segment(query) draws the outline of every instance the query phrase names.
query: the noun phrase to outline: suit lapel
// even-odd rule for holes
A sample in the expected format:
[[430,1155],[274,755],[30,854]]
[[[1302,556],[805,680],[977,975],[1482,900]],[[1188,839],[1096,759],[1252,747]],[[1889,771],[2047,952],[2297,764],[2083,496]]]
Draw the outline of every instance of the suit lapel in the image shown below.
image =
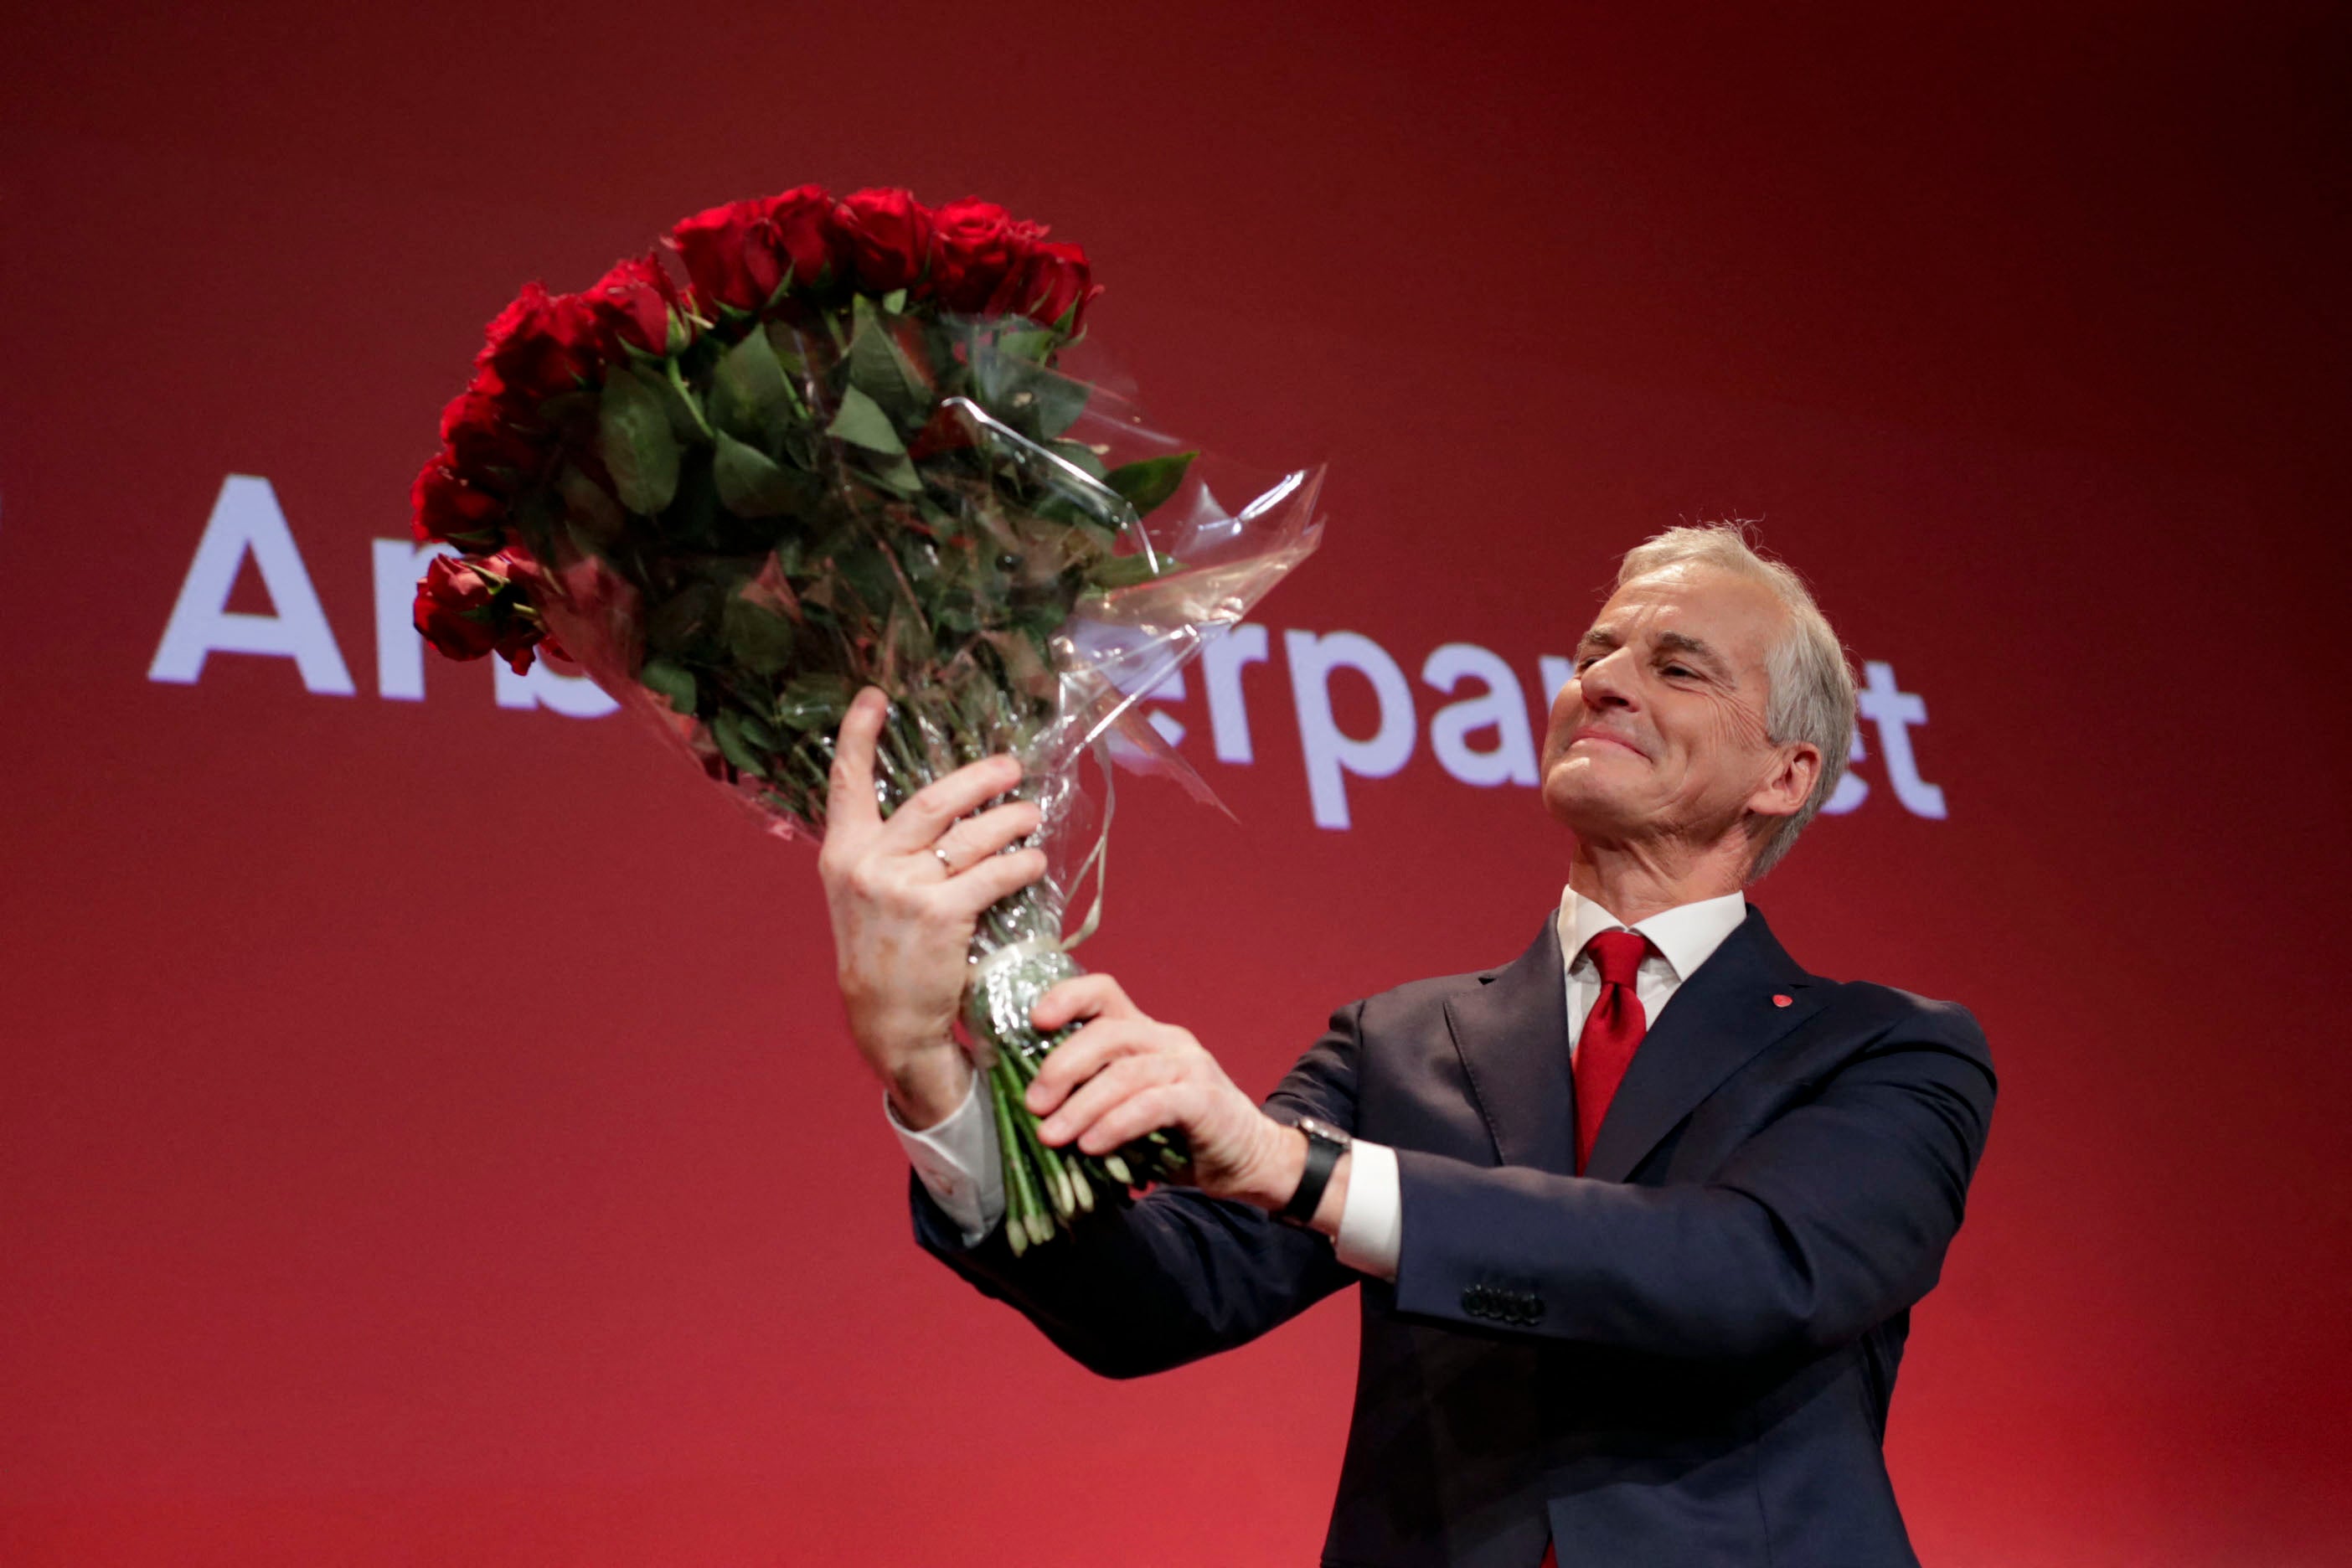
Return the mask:
[[1516,962],[1484,981],[1477,990],[1456,994],[1445,1003],[1446,1022],[1502,1163],[1568,1174],[1573,1167],[1573,1089],[1565,1012],[1564,973],[1555,911],[1535,941]]
[[1825,989],[1794,963],[1772,936],[1760,910],[1750,905],[1745,921],[1684,982],[1646,1031],[1595,1139],[1586,1175],[1622,1183],[1658,1142],[1732,1074],[1826,1005]]

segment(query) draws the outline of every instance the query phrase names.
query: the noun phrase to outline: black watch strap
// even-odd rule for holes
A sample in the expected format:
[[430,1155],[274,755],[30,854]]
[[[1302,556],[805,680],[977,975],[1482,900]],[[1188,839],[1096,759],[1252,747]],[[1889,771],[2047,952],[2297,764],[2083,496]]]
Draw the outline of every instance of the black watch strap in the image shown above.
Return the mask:
[[1349,1146],[1348,1136],[1308,1118],[1295,1124],[1307,1138],[1307,1154],[1301,1180],[1291,1198],[1276,1216],[1283,1224],[1300,1228],[1309,1228],[1341,1153]]

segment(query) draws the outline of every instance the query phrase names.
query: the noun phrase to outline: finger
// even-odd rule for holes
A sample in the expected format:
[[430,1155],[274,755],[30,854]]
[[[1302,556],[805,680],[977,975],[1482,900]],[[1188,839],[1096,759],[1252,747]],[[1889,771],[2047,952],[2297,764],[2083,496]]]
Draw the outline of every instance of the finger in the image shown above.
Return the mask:
[[1041,1140],[1055,1147],[1078,1138],[1100,1118],[1140,1090],[1172,1080],[1178,1068],[1161,1053],[1139,1053],[1115,1058],[1084,1082],[1039,1124]]
[[1044,877],[1048,866],[1045,851],[1032,847],[1007,854],[994,854],[935,885],[944,908],[961,917],[974,917],[991,905]]
[[827,834],[847,827],[853,831],[872,826],[881,819],[874,784],[875,745],[888,708],[888,698],[878,688],[867,687],[857,693],[839,725],[833,763],[830,772],[826,812]]
[[1034,830],[1043,815],[1038,804],[1029,801],[1013,801],[954,823],[932,847],[945,854],[951,864],[950,875],[968,868]]
[[1128,1020],[1097,1020],[1046,1054],[1024,1099],[1033,1114],[1050,1115],[1074,1089],[1095,1075],[1113,1058],[1144,1049],[1150,1026]]
[[1076,976],[1061,982],[1050,988],[1032,1008],[1032,1026],[1048,1034],[1080,1017],[1121,1017],[1140,1018],[1145,1016],[1128,997],[1119,984],[1109,973],[1098,973]]
[[1005,794],[1019,784],[1023,775],[1019,762],[1008,754],[1000,754],[961,767],[914,793],[891,816],[885,827],[886,844],[903,852],[925,851],[952,823],[997,795]]
[[1084,1153],[1095,1155],[1109,1153],[1156,1130],[1181,1126],[1196,1098],[1191,1086],[1180,1079],[1156,1083],[1139,1089],[1100,1116],[1075,1140],[1076,1147]]

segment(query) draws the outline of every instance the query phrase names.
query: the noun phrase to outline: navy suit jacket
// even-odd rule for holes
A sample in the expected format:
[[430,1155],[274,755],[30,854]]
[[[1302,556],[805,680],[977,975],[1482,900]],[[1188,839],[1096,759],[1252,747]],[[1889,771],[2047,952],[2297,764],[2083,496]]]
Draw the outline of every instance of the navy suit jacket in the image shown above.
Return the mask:
[[1611,1105],[1584,1176],[1571,1174],[1574,1116],[1561,952],[1552,917],[1521,958],[1503,969],[1415,982],[1344,1007],[1265,1104],[1277,1117],[1310,1115],[1398,1150],[1403,1237],[1393,1285],[1344,1268],[1323,1237],[1283,1227],[1255,1207],[1165,1187],[1016,1259],[996,1230],[971,1249],[917,1180],[911,1184],[918,1240],[987,1294],[1012,1302],[1068,1354],[1109,1377],[1148,1374],[1246,1342],[1346,1285],[1361,1287],[1358,1392],[1323,1563],[1390,1568],[1536,1568],[1550,1536],[1562,1568],[1914,1563],[1884,1462],[1882,1438],[1911,1307],[1935,1284],[1987,1133],[1996,1085],[1984,1037],[1965,1009],[1875,984],[1827,981],[1797,966],[1754,907],[1659,1013]]

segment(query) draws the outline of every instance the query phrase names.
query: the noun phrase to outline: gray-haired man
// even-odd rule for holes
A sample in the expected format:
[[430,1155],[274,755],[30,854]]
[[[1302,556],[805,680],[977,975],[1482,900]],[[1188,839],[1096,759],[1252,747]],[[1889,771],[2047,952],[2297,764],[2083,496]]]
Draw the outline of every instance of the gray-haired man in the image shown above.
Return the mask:
[[1161,1189],[1072,1239],[1015,1258],[999,1235],[993,1131],[950,1030],[976,912],[1043,868],[1034,851],[997,854],[1034,825],[1027,805],[966,815],[1018,777],[1009,758],[975,764],[933,785],[886,823],[874,816],[868,767],[881,706],[870,693],[844,725],[824,872],[849,1020],[914,1161],[917,1237],[985,1292],[1012,1301],[1067,1352],[1108,1376],[1148,1373],[1247,1341],[1338,1289],[1360,1284],[1363,1323],[1356,1409],[1324,1561],[1336,1564],[1699,1563],[1885,1563],[1913,1560],[1881,1455],[1885,1415],[1912,1305],[1934,1284],[1988,1130],[1995,1087],[1984,1039],[1965,1010],[1874,984],[1826,981],[1794,963],[1741,890],[1781,856],[1834,785],[1851,743],[1854,688],[1839,644],[1798,580],[1726,528],[1675,529],[1630,552],[1553,705],[1543,755],[1542,800],[1570,837],[1564,897],[1519,959],[1496,970],[1418,981],[1347,1006],[1262,1106],[1237,1089],[1189,1032],[1146,1016],[1107,973],[1066,982],[1038,1005],[1039,1027],[1089,1021],[1048,1059],[1029,1096],[1047,1142],[1103,1152],[1156,1127],[1181,1127],[1193,1153],[1193,1186]]

